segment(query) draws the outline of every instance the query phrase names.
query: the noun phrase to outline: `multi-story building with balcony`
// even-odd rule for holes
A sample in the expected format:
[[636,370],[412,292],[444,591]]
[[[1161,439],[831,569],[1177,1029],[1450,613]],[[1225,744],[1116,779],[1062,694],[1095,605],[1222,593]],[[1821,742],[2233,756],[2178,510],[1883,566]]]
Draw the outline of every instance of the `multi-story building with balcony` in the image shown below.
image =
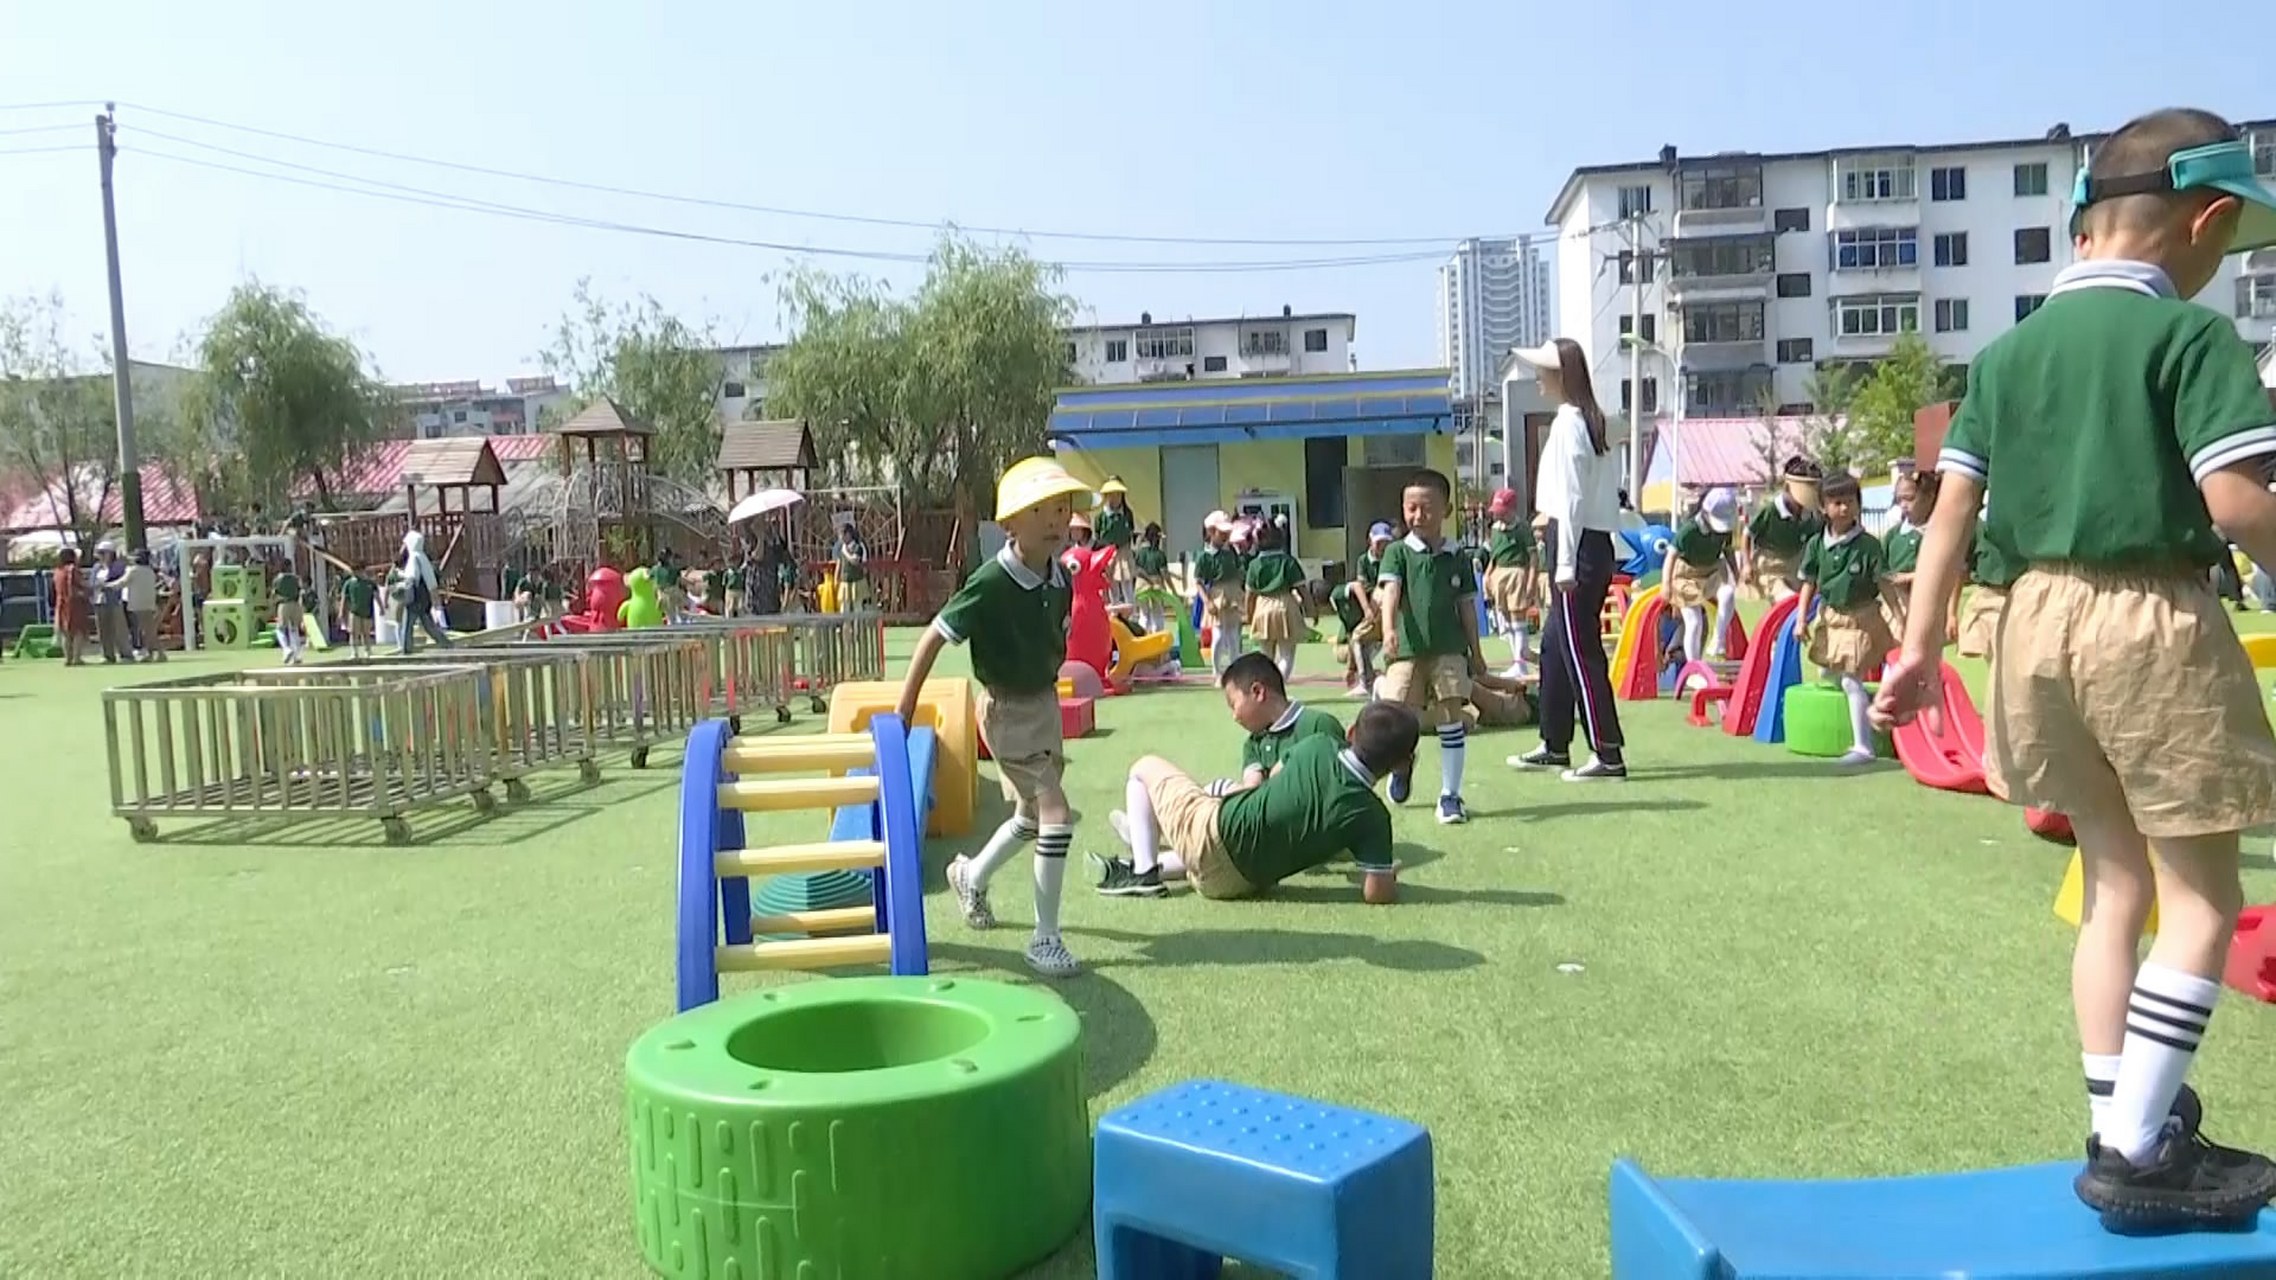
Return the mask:
[[1531,236],[1463,240],[1437,272],[1436,325],[1440,364],[1450,369],[1451,391],[1458,401],[1473,402],[1492,393],[1499,360],[1513,347],[1539,345],[1551,336],[1551,279],[1549,259]]
[[[1991,340],[2044,302],[2056,274],[2073,259],[2068,223],[2073,182],[2100,135],[2076,135],[2060,124],[2039,138],[1882,146],[1799,153],[1724,152],[1692,157],[1667,146],[1653,162],[1582,167],[1567,180],[1547,214],[1556,229],[1557,332],[1584,346],[1605,406],[1639,407],[1647,432],[1662,413],[1694,418],[1755,416],[1767,404],[1806,414],[1813,371],[1830,362],[1868,363],[1887,354],[1898,334],[1919,331],[1944,361],[1965,365]],[[2245,338],[2265,347],[2276,329],[2276,250],[2232,257],[2197,301],[2232,317]],[[2276,180],[2276,119],[2246,124],[2258,173]],[[1641,339],[1642,387],[1631,383],[1629,336]]]
[[551,376],[509,378],[502,392],[477,380],[407,384],[391,387],[406,437],[425,439],[453,436],[514,435],[539,431],[544,411],[567,404],[569,389]]
[[1270,377],[1350,372],[1354,367],[1355,316],[1349,313],[1298,314],[1286,306],[1279,315],[1155,321],[1151,313],[1142,313],[1137,324],[1079,325],[1064,330],[1066,360],[1078,384],[1103,384]]

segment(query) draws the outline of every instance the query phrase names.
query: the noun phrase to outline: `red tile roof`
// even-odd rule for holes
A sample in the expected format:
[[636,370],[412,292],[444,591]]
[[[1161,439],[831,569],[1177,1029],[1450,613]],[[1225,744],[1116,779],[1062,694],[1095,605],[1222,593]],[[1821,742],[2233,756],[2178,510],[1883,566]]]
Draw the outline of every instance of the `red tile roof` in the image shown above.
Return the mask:
[[[1757,485],[1767,482],[1762,447],[1767,423],[1757,418],[1729,419],[1686,419],[1671,425],[1678,483],[1686,486]],[[1777,452],[1781,457],[1801,451],[1806,420],[1797,416],[1776,419]]]
[[[199,516],[195,493],[186,486],[181,486],[156,463],[141,467],[144,519],[151,525],[193,524]],[[60,485],[43,490],[34,482],[13,489],[26,495],[6,506],[0,517],[0,531],[17,533],[63,528],[68,519],[69,503]],[[115,486],[104,502],[103,520],[114,526],[123,520],[123,501]],[[100,485],[98,480],[83,483],[78,491],[83,500],[92,502]]]

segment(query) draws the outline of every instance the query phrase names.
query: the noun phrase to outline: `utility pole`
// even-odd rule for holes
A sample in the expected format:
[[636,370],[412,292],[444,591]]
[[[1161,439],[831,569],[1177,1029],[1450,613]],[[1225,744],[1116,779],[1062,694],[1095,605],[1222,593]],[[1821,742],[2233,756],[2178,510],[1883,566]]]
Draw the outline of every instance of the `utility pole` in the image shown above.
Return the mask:
[[1631,248],[1632,316],[1629,338],[1630,396],[1629,422],[1631,439],[1627,490],[1632,508],[1640,512],[1643,506],[1645,385],[1642,372],[1644,349],[1643,323],[1648,257],[1643,245],[1643,213],[1639,210],[1630,218],[1628,239]]
[[129,552],[147,550],[138,455],[135,438],[131,381],[132,367],[127,345],[113,178],[115,155],[115,104],[106,103],[104,112],[95,117],[98,144],[102,205],[107,258],[119,482],[124,530]]

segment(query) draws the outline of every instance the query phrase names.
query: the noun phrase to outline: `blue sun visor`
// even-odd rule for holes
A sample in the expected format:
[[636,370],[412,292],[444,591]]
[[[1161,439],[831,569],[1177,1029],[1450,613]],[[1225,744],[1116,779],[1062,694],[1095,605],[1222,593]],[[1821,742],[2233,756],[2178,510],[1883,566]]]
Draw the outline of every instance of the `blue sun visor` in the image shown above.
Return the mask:
[[2131,195],[2211,189],[2238,198],[2243,210],[2229,253],[2238,253],[2276,246],[2276,193],[2254,173],[2251,146],[2244,140],[2229,140],[2174,152],[2163,172],[2093,179],[2084,167],[2078,173],[2073,192],[2074,226],[2077,213],[2099,200]]

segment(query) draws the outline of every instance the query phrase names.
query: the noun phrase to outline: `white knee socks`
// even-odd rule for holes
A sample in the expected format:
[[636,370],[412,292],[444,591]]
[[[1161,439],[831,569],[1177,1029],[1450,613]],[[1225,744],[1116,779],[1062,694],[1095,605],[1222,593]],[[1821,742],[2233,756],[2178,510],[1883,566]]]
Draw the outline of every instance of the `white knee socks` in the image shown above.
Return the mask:
[[2102,1137],[2104,1144],[2138,1163],[2159,1141],[2174,1101],[2184,1081],[2219,996],[2219,983],[2153,963],[2141,965],[2131,997],[2116,1085]]
[[1718,586],[1716,594],[1716,624],[1708,645],[1708,656],[1712,659],[1723,658],[1729,651],[1728,640],[1735,615],[1735,588],[1727,581]]
[[1698,606],[1684,606],[1682,610],[1682,637],[1683,649],[1687,662],[1700,660],[1702,651],[1701,646],[1705,623],[1705,613],[1703,608]]
[[1513,664],[1521,668],[1525,665],[1527,658],[1527,626],[1521,621],[1513,621],[1508,624],[1507,633]]
[[1131,849],[1133,869],[1141,875],[1158,864],[1159,852],[1159,834],[1157,817],[1153,810],[1150,792],[1145,783],[1137,777],[1132,777],[1126,782],[1125,809],[1126,834]]
[[1442,724],[1437,727],[1442,766],[1442,796],[1459,798],[1462,787],[1466,753],[1466,724],[1458,720],[1448,724]]
[[2091,1134],[2100,1135],[2104,1133],[2109,1123],[2122,1056],[2113,1055],[2082,1054],[2090,1108]]
[[1217,627],[1213,637],[1210,656],[1214,674],[1221,679],[1225,670],[1243,651],[1241,626],[1237,624],[1225,624]]
[[1060,930],[1059,917],[1067,857],[1075,828],[1070,824],[1046,824],[1039,827],[1033,864],[1033,879],[1035,899],[1035,936],[1039,938],[1058,937]]
[[1870,757],[1874,751],[1874,738],[1869,719],[1870,697],[1862,684],[1854,676],[1844,675],[1841,679],[1841,686],[1848,702],[1853,733],[1853,752]]
[[1276,645],[1275,662],[1284,679],[1293,677],[1297,650],[1297,645],[1293,640]]
[[1032,821],[1015,813],[1000,825],[972,861],[971,872],[973,886],[984,889],[991,878],[1017,851],[1021,845],[1037,837],[1038,827]]

